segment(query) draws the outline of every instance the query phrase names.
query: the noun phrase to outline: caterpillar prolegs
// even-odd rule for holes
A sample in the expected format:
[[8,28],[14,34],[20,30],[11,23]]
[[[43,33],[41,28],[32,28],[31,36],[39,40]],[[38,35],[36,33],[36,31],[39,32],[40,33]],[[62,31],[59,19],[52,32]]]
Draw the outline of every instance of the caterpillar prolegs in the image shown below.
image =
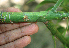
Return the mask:
[[38,12],[0,12],[0,23],[13,23],[26,22],[45,22],[49,20],[55,20],[60,19],[64,19],[69,17],[69,13],[59,12],[46,11],[42,11]]

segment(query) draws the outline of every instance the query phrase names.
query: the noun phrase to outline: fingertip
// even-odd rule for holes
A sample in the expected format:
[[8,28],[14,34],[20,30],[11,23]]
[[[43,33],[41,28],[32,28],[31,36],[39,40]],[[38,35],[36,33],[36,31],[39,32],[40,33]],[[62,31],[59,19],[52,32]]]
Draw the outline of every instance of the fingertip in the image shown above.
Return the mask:
[[[38,32],[39,28],[37,24],[34,23],[30,25],[32,28],[33,32],[36,33]],[[33,30],[33,29],[34,29],[35,30]]]
[[23,35],[31,35],[37,33],[39,28],[37,24],[33,23],[29,25],[22,28],[21,29]]
[[21,12],[21,10],[17,8],[13,7],[10,7],[6,9],[8,13],[9,12]]
[[9,43],[4,45],[0,46],[0,48],[22,48],[28,45],[28,43],[29,45],[31,41],[31,37],[29,36],[25,36],[21,38]]
[[29,36],[25,36],[15,42],[15,47],[21,48],[27,46],[29,43],[30,45],[31,40],[31,37]]

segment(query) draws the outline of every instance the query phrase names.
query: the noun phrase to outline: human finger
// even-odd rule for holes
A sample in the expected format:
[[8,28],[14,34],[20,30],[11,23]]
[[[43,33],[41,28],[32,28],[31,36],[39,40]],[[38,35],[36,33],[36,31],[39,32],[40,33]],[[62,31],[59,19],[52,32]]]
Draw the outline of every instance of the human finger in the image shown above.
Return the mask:
[[21,38],[9,43],[4,45],[0,46],[0,48],[22,48],[28,45],[31,41],[31,37],[29,36],[25,36]]
[[37,32],[38,32],[38,26],[37,25],[33,23],[33,24],[26,26],[13,30],[0,34],[0,45],[2,45],[8,43],[17,39],[23,36],[31,35]]

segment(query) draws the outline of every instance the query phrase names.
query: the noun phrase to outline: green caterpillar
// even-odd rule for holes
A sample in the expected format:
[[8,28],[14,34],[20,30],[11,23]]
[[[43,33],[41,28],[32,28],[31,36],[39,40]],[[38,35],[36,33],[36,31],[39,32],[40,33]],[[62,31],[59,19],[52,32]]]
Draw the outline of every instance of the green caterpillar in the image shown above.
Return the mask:
[[69,13],[59,12],[46,11],[42,11],[38,12],[0,12],[0,23],[13,23],[26,22],[45,22],[51,20],[64,19],[69,17]]
[[[0,23],[13,23],[26,22],[43,22],[51,32],[53,36],[57,37],[61,42],[69,48],[69,40],[68,40],[58,31],[56,27],[53,23],[54,22],[48,20],[57,20],[64,19],[62,20],[67,19],[69,18],[69,13],[59,12],[54,12],[57,10],[57,6],[58,8],[61,4],[63,0],[58,0],[57,2],[51,10],[52,11],[47,11],[33,12],[0,12]],[[57,46],[53,47],[55,48]],[[67,21],[68,23],[68,20]],[[68,24],[67,23],[67,25],[68,25]]]

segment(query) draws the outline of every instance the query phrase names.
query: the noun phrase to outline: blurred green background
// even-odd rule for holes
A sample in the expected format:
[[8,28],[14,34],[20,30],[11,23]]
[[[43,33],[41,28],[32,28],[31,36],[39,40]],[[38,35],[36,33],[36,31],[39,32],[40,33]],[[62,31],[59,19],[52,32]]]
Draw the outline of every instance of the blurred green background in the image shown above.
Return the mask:
[[[53,2],[53,3],[44,3],[44,5],[40,7],[39,9],[36,10],[35,9],[38,4],[40,4],[42,1],[44,1],[44,0],[36,0],[27,4],[28,1],[30,0],[0,0],[0,11],[1,11],[1,9],[3,9],[3,8],[5,9],[5,8],[7,8],[7,7],[15,7],[15,8],[19,8],[20,10],[24,12],[35,12],[35,11],[37,12],[37,11],[44,11],[50,7],[52,7],[55,3]],[[37,22],[37,25],[39,26],[39,30],[38,33],[35,33],[35,34],[31,35],[31,43],[25,47],[24,48],[54,48],[54,41],[53,41],[51,32],[47,29],[47,27],[44,25],[44,23],[41,22]],[[67,22],[66,20],[61,20],[61,23],[60,20],[57,21],[56,20],[53,20],[54,23],[56,23],[57,28],[59,26],[61,26],[64,27],[64,29],[66,28],[66,22]],[[68,12],[68,10],[69,8],[68,7],[69,7],[69,4],[65,4],[64,2],[63,4],[62,7],[60,7],[58,8],[58,11],[62,10],[62,11]],[[57,46],[57,48],[64,48],[63,44],[58,39],[56,39],[56,46]],[[58,0],[55,0],[55,2]],[[67,2],[68,0],[67,1],[64,1]],[[65,5],[67,5],[66,7]],[[58,28],[59,30],[60,28]],[[69,35],[69,34],[66,34]],[[57,25],[59,25],[57,26]],[[63,6],[64,6],[64,7]],[[67,7],[68,6],[68,7]],[[63,7],[63,8],[62,7]]]

